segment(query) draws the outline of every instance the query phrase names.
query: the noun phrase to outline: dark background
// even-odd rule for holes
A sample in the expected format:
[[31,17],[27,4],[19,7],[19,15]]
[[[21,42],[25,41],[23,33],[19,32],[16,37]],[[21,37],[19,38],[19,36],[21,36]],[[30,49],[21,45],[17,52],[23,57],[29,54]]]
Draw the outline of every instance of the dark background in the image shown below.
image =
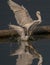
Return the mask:
[[[35,14],[38,9],[41,13],[42,19],[42,23],[39,25],[50,25],[50,0],[15,0],[13,1],[21,5],[23,5],[26,9],[27,7],[27,11],[28,10],[30,14],[33,19],[37,19],[36,18]],[[8,5],[8,0],[0,0],[0,29],[8,29],[8,25],[11,21],[12,24],[17,24],[15,19],[14,14],[10,9],[10,7]],[[0,41],[0,65],[15,65],[16,61],[17,56],[16,58],[16,56],[13,57],[8,55],[10,55],[11,46],[10,48],[10,43],[6,42],[5,44],[5,42],[1,43]],[[50,38],[49,40],[47,39],[43,39],[45,40],[41,40],[36,42],[37,41],[33,42],[33,44],[40,54],[42,54],[43,58],[43,65],[50,65]],[[31,65],[38,65],[34,62],[35,63]],[[14,44],[14,43],[13,42],[13,44]],[[16,44],[17,44],[17,43],[16,42]]]
[[[24,6],[24,7],[28,9],[26,10],[28,10],[30,14],[33,19],[37,19],[36,18],[35,14],[38,9],[41,13],[42,18],[42,22],[41,25],[50,25],[50,0],[12,0],[15,2],[19,4]],[[0,0],[0,29],[8,29],[8,25],[11,21],[12,24],[16,24],[16,20],[15,19],[14,14],[10,9],[9,5],[8,4],[8,0]]]

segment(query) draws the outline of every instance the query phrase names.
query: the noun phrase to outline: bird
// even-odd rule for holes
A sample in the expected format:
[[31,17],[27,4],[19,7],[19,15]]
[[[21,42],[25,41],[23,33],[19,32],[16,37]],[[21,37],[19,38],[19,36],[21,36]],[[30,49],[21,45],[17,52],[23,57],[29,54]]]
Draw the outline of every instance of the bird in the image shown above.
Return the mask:
[[33,20],[30,15],[27,9],[22,5],[20,5],[11,0],[9,0],[8,3],[8,4],[10,8],[13,12],[16,20],[18,24],[19,25],[12,25],[12,24],[8,26],[11,28],[15,30],[15,32],[16,30],[19,35],[20,35],[22,41],[23,40],[28,40],[33,31],[36,29],[37,25],[38,25],[42,22],[41,15],[40,11],[38,11],[37,10],[36,15],[38,19],[37,20]]

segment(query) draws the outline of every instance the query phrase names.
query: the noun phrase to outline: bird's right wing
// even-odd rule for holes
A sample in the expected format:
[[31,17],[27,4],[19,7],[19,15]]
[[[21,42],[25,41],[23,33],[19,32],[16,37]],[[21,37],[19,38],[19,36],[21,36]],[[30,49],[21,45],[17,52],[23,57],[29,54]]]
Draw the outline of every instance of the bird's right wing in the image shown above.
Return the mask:
[[8,6],[9,5],[11,10],[13,11],[18,24],[22,26],[24,26],[24,25],[33,21],[28,12],[27,9],[20,5],[16,3],[11,0],[9,0],[8,2]]
[[13,25],[9,25],[9,27],[15,30],[16,32],[17,30],[17,32],[20,36],[25,35],[25,32],[23,28],[19,26]]

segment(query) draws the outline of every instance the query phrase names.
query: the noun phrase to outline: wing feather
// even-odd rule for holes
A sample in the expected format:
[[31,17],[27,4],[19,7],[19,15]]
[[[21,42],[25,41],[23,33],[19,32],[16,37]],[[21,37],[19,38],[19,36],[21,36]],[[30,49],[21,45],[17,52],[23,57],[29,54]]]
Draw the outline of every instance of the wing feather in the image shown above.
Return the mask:
[[17,30],[17,32],[20,36],[25,35],[25,32],[23,28],[19,26],[13,25],[9,25],[9,27],[15,30],[16,32]]
[[22,26],[24,26],[24,25],[33,21],[28,12],[27,9],[22,6],[20,6],[20,5],[16,3],[11,0],[9,0],[8,3],[12,11],[13,11],[18,24]]

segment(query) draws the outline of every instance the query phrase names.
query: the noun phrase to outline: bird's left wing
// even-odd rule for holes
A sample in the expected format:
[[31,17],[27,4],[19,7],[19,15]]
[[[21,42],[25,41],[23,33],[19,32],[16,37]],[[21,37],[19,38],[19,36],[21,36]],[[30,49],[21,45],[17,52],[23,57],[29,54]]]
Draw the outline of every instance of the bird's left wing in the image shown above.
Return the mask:
[[20,36],[25,35],[25,32],[23,28],[19,26],[13,25],[9,25],[9,27],[16,31],[17,31],[17,32]]
[[24,25],[33,21],[28,12],[27,9],[22,6],[20,6],[20,5],[16,3],[11,0],[9,0],[8,3],[12,11],[13,11],[18,24],[22,26],[24,26]]

